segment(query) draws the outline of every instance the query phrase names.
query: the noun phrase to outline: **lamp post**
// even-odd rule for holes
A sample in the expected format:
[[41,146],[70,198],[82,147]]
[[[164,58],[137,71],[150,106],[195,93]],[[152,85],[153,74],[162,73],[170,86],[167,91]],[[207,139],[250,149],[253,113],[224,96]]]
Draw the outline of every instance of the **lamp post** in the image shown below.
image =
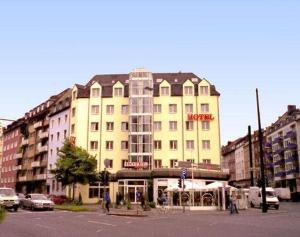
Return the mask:
[[260,160],[261,176],[261,180],[262,188],[261,186],[262,192],[262,212],[265,213],[267,212],[268,206],[267,208],[266,197],[266,190],[265,181],[264,166],[263,147],[262,143],[263,141],[262,133],[261,128],[260,112],[259,103],[258,89],[256,87],[256,93],[257,111],[258,120],[259,134],[259,138],[260,156]]
[[252,147],[252,142],[251,131],[251,127],[249,124],[248,129],[248,135],[249,151],[250,167],[250,180],[251,182],[250,186],[254,186],[253,171],[253,162]]

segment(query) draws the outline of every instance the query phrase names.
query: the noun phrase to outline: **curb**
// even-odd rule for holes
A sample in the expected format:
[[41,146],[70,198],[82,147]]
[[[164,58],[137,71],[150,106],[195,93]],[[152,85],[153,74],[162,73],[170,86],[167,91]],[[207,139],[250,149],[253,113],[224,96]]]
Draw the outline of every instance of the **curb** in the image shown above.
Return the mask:
[[127,213],[108,213],[107,215],[121,216],[136,217],[146,217],[149,215],[141,214],[137,214],[131,213],[133,214]]

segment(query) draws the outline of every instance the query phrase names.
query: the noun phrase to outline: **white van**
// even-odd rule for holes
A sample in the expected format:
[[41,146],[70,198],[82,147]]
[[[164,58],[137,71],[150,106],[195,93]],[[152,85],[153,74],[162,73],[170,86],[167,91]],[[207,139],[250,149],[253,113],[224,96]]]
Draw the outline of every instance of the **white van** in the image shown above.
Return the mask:
[[291,193],[289,188],[275,188],[274,191],[275,189],[275,193],[279,200],[284,200],[289,201],[291,198]]
[[15,189],[7,188],[0,188],[0,206],[2,206],[8,209],[14,209],[12,210],[17,211],[19,206],[19,199],[14,190]]
[[[262,205],[262,201],[261,188],[257,187],[250,187],[249,192],[249,202],[251,207],[255,207],[256,206],[261,207]],[[279,201],[275,194],[275,193],[274,189],[270,187],[266,187],[266,200],[268,207],[274,207],[275,209],[279,209]]]

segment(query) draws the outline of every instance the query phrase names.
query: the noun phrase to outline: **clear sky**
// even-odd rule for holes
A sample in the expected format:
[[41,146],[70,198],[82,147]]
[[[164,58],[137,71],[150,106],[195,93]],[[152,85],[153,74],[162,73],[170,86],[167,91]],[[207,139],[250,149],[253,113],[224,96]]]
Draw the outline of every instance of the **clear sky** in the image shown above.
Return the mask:
[[51,95],[59,92],[75,83],[85,84],[94,74],[115,73],[127,73],[137,67],[145,67],[153,72],[193,72],[199,76],[207,78],[220,92],[221,139],[223,144],[247,133],[247,125],[253,125],[253,130],[257,128],[255,97],[255,87],[260,89],[262,125],[267,126],[286,110],[288,104],[300,105],[300,1],[222,0],[194,0],[171,1],[165,0],[118,0],[103,1],[99,0],[51,0],[45,1],[1,0],[0,8],[0,117],[16,119],[24,115],[24,113],[45,100]]

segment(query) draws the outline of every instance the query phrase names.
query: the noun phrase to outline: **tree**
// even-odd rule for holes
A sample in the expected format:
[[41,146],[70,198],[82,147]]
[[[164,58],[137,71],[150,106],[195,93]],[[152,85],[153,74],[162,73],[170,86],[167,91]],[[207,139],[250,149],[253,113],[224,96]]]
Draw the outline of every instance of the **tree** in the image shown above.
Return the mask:
[[75,146],[67,139],[66,139],[63,146],[59,151],[59,158],[56,162],[56,168],[51,172],[54,174],[57,181],[62,183],[62,186],[73,185],[73,201],[74,199],[75,191],[75,187],[76,183],[85,184],[92,182],[97,180],[97,175],[96,171],[97,161],[95,157],[90,155],[87,151],[80,147]]

